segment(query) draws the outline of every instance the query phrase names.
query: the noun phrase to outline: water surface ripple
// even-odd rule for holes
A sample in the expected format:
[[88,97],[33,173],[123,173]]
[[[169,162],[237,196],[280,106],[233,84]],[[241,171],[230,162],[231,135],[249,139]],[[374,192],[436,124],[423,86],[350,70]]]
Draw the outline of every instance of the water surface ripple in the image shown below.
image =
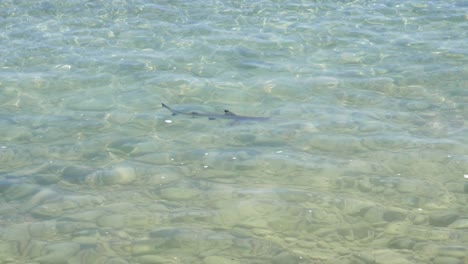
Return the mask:
[[[0,263],[298,263],[468,263],[468,151],[467,106],[468,102],[467,5],[462,1],[320,1],[227,1],[154,1],[142,0],[86,1],[69,0],[19,1],[8,0],[0,2]],[[242,116],[271,117],[267,122],[246,122],[175,115],[160,106],[162,101],[178,111],[222,114],[225,109]]]

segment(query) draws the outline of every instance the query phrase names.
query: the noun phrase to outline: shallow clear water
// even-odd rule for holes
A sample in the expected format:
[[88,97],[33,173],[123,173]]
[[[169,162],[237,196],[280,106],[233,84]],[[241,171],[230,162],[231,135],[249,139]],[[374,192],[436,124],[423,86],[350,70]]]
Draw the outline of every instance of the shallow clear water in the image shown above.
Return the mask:
[[[0,191],[0,263],[463,263],[468,261],[468,130],[465,120],[468,116],[467,5],[464,1],[340,1],[62,1],[6,1],[0,3]],[[225,108],[239,115],[272,118],[264,122],[247,122],[176,115],[161,107],[161,101],[179,111],[222,114]]]

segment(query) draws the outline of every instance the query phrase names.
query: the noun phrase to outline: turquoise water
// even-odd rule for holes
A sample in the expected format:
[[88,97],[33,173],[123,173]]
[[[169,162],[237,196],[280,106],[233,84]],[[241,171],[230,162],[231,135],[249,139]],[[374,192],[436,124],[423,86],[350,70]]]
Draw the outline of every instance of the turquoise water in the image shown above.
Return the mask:
[[[466,263],[468,259],[468,131],[467,126],[468,80],[467,55],[468,5],[463,1],[274,1],[75,1],[23,1],[5,0],[0,5],[0,263],[406,263]],[[178,111],[222,114],[225,109],[242,116],[271,117],[266,122],[242,122],[175,115],[160,106],[162,101]]]

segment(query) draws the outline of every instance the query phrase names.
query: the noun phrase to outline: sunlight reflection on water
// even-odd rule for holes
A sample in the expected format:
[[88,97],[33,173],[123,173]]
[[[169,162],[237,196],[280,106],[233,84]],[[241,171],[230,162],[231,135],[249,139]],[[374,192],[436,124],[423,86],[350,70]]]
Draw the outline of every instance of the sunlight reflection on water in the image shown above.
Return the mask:
[[[70,0],[35,3],[5,2],[2,7],[4,32],[0,34],[2,56],[0,106],[0,259],[10,262],[67,263],[429,263],[463,263],[468,258],[466,245],[468,224],[465,197],[468,190],[466,107],[466,56],[462,48],[465,17],[457,2],[413,1],[398,4],[363,1],[322,3],[221,1],[211,4],[181,1],[154,4],[146,1],[88,2]],[[265,122],[234,122],[222,119],[225,109],[242,116],[271,118]],[[173,115],[161,106],[162,101],[181,112],[214,113],[217,118],[211,121],[207,116]]]

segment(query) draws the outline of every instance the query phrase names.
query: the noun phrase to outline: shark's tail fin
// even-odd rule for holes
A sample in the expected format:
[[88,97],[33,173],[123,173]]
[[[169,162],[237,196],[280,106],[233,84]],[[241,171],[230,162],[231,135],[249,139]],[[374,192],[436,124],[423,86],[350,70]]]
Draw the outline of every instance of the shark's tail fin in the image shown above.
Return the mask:
[[166,105],[167,104],[161,103],[162,107],[166,108],[167,109],[174,115],[176,115],[178,112],[175,110]]

